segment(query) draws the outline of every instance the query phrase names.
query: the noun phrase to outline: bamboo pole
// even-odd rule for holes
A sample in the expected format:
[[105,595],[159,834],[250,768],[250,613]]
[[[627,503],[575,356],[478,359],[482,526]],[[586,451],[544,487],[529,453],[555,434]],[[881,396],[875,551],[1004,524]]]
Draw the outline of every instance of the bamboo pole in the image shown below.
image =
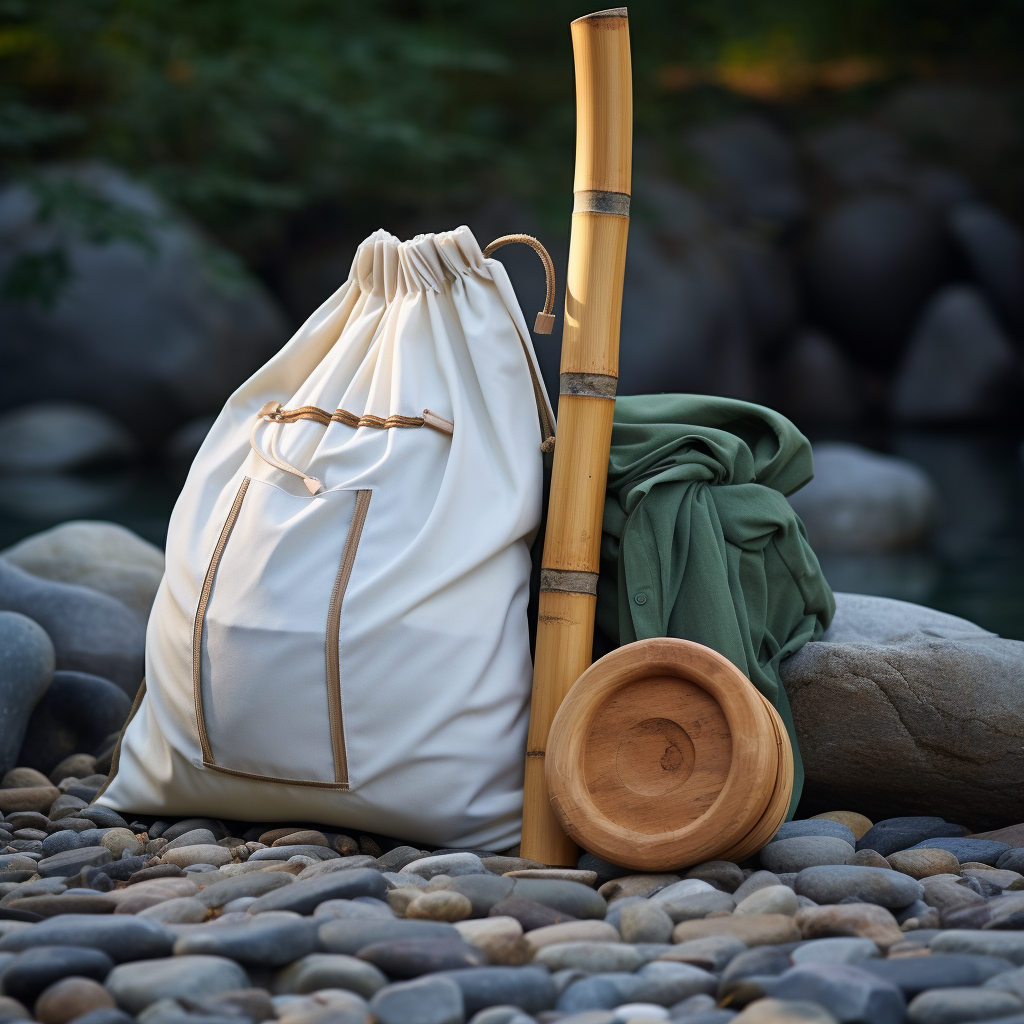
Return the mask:
[[576,847],[560,828],[551,807],[545,776],[545,752],[550,724],[564,696],[591,662],[602,522],[618,366],[618,347],[631,180],[632,122],[631,66],[626,8],[620,8],[585,16],[571,23],[577,90],[577,135],[574,198],[562,345],[558,423],[543,559],[531,715],[525,771],[522,855],[551,865],[576,865]]

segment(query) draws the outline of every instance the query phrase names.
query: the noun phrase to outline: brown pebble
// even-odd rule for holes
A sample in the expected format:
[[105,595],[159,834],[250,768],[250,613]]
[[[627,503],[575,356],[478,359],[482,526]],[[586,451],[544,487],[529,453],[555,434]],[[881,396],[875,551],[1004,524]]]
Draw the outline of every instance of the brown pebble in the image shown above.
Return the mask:
[[20,898],[5,904],[7,910],[27,911],[45,918],[66,914],[112,914],[116,905],[103,894],[98,892],[94,895],[76,894],[61,895],[45,894]]
[[346,835],[340,834],[327,836],[330,848],[334,850],[342,856],[353,856],[359,854],[359,847],[357,842],[352,838]]
[[889,862],[876,851],[869,849],[864,849],[855,852],[848,864],[855,866],[872,867],[884,868],[888,869],[890,866]]
[[381,857],[383,852],[377,842],[369,836],[361,835],[358,839],[359,853],[377,858]]
[[729,915],[718,918],[706,918],[681,922],[675,926],[672,941],[677,944],[693,939],[724,935],[735,937],[749,946],[772,945],[800,940],[800,930],[792,917],[782,914],[750,914],[746,915]]
[[35,811],[45,814],[56,800],[62,795],[58,789],[47,782],[47,786],[35,786],[4,789],[0,787],[0,809],[7,815],[19,811]]
[[[28,828],[33,828],[46,831],[50,820],[42,813],[31,811],[17,812],[8,815],[4,827],[12,831]],[[89,827],[93,827],[91,822]]]
[[451,922],[461,921],[469,918],[473,911],[472,903],[465,895],[451,890],[438,890],[422,893],[405,908],[406,918]]
[[892,853],[884,862],[886,866],[916,879],[920,879],[941,874],[960,874],[961,866],[955,855],[948,851],[935,848],[922,848],[920,849],[908,849]]
[[838,810],[821,813],[813,816],[811,820],[832,820],[847,826],[853,832],[855,839],[860,840],[873,826],[873,822],[864,815],[851,811]]
[[881,949],[885,950],[904,939],[904,935],[892,914],[885,908],[867,903],[856,903],[802,908],[794,918],[804,940],[828,937],[858,937],[872,939]]
[[105,988],[95,980],[83,977],[71,976],[57,981],[42,992],[35,1003],[35,1017],[42,1024],[64,1024],[91,1011],[99,1009],[113,1009],[117,1006],[115,1000]]
[[321,832],[314,830],[302,830],[291,832],[270,844],[275,847],[289,845],[309,845],[323,847],[329,847],[326,837]]
[[264,833],[259,837],[258,842],[268,847],[272,845],[279,839],[284,837],[304,830],[297,827],[287,827],[270,830]]
[[41,787],[50,785],[50,780],[42,772],[26,767],[16,767],[7,772],[0,783],[0,788],[7,789],[30,787]]
[[89,830],[96,827],[95,823],[91,820],[73,817],[67,817],[55,820],[49,821],[45,829],[49,834],[54,834],[55,832],[68,830],[78,832]]
[[71,755],[60,761],[50,774],[49,781],[56,785],[66,778],[84,779],[96,774],[96,758],[88,754],[80,753]]

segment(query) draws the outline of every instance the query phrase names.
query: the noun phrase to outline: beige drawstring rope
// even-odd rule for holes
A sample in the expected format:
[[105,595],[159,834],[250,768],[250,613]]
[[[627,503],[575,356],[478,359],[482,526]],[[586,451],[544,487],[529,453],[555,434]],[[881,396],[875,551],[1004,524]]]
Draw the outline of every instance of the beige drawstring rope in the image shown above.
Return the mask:
[[282,406],[280,402],[272,401],[267,403],[260,409],[250,434],[250,443],[253,450],[261,459],[274,468],[300,478],[312,496],[324,490],[322,482],[316,478],[305,474],[282,459],[277,451],[275,434],[271,434],[269,442],[269,453],[262,450],[256,440],[257,429],[264,423],[284,424],[285,420],[281,414]]
[[547,250],[539,240],[527,234],[516,233],[499,237],[487,245],[483,252],[484,258],[488,257],[499,248],[512,243],[521,243],[530,246],[539,256],[544,266],[546,278],[546,295],[543,310],[537,314],[534,327],[534,334],[551,334],[554,326],[555,318],[553,311],[556,287],[555,272],[553,262]]

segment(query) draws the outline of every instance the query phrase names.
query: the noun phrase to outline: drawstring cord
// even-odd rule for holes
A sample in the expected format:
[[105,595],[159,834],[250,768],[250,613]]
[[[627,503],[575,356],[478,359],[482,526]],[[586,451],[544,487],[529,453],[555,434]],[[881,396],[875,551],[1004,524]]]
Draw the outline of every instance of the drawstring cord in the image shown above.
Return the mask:
[[257,431],[262,424],[267,423],[282,425],[284,420],[281,414],[282,406],[280,402],[273,401],[267,403],[260,409],[250,434],[250,444],[256,455],[269,465],[281,471],[300,478],[312,496],[324,491],[323,483],[317,478],[309,476],[283,460],[277,450],[276,443],[276,432],[270,435],[268,448],[270,452],[264,452],[256,441]]
[[534,327],[534,334],[551,334],[555,323],[555,317],[553,313],[556,285],[554,264],[547,250],[539,240],[528,234],[516,233],[499,237],[487,245],[483,252],[484,258],[489,258],[494,251],[508,244],[517,243],[525,244],[533,248],[543,263],[546,280],[546,295],[543,309],[537,314]]

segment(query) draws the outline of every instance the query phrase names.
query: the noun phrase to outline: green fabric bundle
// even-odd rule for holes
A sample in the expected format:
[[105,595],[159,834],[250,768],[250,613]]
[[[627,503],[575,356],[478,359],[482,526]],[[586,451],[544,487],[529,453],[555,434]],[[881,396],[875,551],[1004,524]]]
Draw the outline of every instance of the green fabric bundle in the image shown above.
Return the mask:
[[603,526],[601,573],[598,586],[597,625],[615,645],[663,635],[684,638],[712,647],[739,667],[779,712],[792,739],[796,765],[791,817],[802,793],[803,771],[789,704],[779,673],[780,662],[827,629],[836,606],[800,520],[785,499],[814,476],[810,444],[789,420],[768,408],[737,400],[686,394],[621,397],[616,402]]

